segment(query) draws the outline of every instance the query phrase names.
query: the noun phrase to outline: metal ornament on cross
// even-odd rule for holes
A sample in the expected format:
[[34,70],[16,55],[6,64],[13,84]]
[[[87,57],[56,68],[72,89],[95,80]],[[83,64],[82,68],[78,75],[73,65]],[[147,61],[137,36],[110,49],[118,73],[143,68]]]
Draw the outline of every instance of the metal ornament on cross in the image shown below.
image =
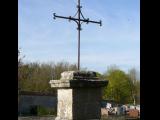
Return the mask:
[[[78,0],[78,2],[77,9],[78,9],[76,13],[73,17],[69,16],[70,17],[59,16],[55,14],[57,13],[53,13],[53,19],[60,18],[65,19],[69,19],[67,20],[76,22],[78,27],[77,26],[78,34],[78,72],[80,69],[80,31],[82,30],[81,27],[82,23],[87,23],[85,24],[91,23],[95,23],[100,25],[101,27],[102,25],[102,21],[100,20],[99,22],[95,21],[89,20],[89,18],[86,19],[83,15],[81,11],[82,6],[80,4],[80,0]],[[76,17],[77,14],[78,16],[78,18],[74,18]]]

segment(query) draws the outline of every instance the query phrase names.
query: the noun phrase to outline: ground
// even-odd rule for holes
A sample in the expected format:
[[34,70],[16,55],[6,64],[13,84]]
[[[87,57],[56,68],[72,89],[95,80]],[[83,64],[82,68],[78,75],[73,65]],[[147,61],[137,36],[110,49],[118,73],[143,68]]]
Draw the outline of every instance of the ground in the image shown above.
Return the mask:
[[[18,120],[54,120],[55,118],[55,116],[39,117],[35,117],[31,116],[33,117],[29,116],[27,117],[18,117]],[[107,118],[106,117],[101,119],[102,120],[125,120],[125,117],[124,116],[120,116],[116,117],[111,116]]]

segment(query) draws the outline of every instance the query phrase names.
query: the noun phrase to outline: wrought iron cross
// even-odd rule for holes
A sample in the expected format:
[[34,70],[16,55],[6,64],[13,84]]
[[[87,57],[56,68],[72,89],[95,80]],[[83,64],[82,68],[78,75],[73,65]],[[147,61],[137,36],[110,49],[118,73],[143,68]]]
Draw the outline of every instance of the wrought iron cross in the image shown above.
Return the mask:
[[[82,6],[80,4],[80,0],[78,0],[78,2],[77,9],[78,9],[76,13],[73,17],[69,16],[70,17],[59,16],[55,14],[57,13],[53,13],[54,18],[53,16],[54,19],[59,18],[68,19],[70,22],[71,20],[76,22],[78,27],[77,26],[78,34],[78,70],[80,70],[80,32],[82,29],[81,30],[81,25],[83,22],[87,24],[90,23],[95,23],[100,24],[101,27],[102,25],[102,21],[100,20],[99,22],[95,21],[89,20],[89,18],[86,19],[83,15],[81,11]],[[76,17],[77,14],[78,16],[78,18],[74,18]]]

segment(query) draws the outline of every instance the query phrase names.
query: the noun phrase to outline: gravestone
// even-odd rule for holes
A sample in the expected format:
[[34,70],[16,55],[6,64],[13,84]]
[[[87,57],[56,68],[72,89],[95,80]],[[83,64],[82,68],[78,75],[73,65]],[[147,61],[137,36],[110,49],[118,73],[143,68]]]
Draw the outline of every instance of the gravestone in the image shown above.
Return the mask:
[[62,73],[61,74],[61,79],[59,80],[50,80],[51,87],[56,88],[58,97],[57,114],[56,120],[87,120],[100,119],[101,117],[101,109],[102,91],[102,87],[105,87],[108,83],[108,81],[106,80],[101,80],[97,77],[96,72],[92,72],[90,71],[86,72],[80,71],[66,71]]

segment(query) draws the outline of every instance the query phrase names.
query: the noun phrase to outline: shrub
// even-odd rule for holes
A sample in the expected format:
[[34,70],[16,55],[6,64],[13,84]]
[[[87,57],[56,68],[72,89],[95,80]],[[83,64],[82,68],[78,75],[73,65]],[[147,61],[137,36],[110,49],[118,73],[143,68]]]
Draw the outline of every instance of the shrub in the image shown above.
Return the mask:
[[53,109],[55,108],[47,108],[42,106],[38,106],[37,110],[37,114],[38,116],[49,115],[55,115],[56,113],[57,112]]

